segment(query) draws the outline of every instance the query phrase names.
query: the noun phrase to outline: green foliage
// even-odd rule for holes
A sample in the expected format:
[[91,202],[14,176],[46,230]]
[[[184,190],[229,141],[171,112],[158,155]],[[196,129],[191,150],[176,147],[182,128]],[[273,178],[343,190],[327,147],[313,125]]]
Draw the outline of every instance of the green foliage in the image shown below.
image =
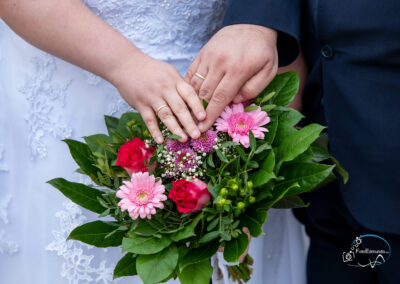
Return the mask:
[[127,276],[132,276],[137,275],[136,264],[136,256],[131,253],[126,253],[125,256],[120,259],[115,268],[113,274],[113,279],[114,279]]
[[201,262],[201,261],[208,260],[216,253],[220,245],[218,241],[212,241],[206,245],[198,247],[199,248],[190,249],[179,262],[179,268],[181,272],[189,265]]
[[145,284],[150,284],[157,283],[165,279],[172,274],[176,267],[178,262],[179,253],[177,248],[173,243],[169,246],[156,254],[146,255],[142,254],[137,257],[136,266],[137,272],[140,277]]
[[208,284],[210,281],[212,276],[213,270],[210,262],[208,259],[200,262],[189,265],[184,268],[179,274],[179,279],[181,283],[182,284]]
[[299,187],[291,189],[287,194],[297,194],[310,191],[314,189],[326,179],[331,173],[335,166],[315,163],[291,163],[285,165],[280,169],[279,174],[285,177],[285,180],[281,181],[276,184],[275,190],[280,190],[281,188],[285,188],[295,183],[299,183]]
[[162,235],[159,237],[155,235],[146,236],[142,236],[131,232],[129,238],[123,238],[122,243],[122,251],[129,252],[139,254],[153,254],[159,252],[171,244],[171,239],[166,236]]
[[292,71],[277,75],[274,79],[266,88],[262,93],[261,96],[269,94],[275,92],[275,94],[271,100],[272,103],[278,106],[287,106],[294,98],[297,93],[299,86],[299,77],[295,71]]
[[58,178],[48,181],[49,184],[56,188],[64,195],[72,201],[77,204],[84,208],[99,214],[104,211],[104,207],[99,203],[97,198],[102,196],[103,192],[99,190],[83,185],[84,184],[70,182],[62,178]]
[[[124,231],[118,231],[119,226],[118,223],[105,222],[101,221],[95,221],[93,222],[87,223],[77,227],[72,231],[68,237],[68,239],[78,240],[90,245],[98,247],[111,247],[120,246],[124,235]],[[112,233],[112,237],[108,236]]]
[[234,238],[230,241],[225,243],[224,255],[224,259],[229,262],[237,262],[242,254],[246,251],[249,241],[247,234],[243,233],[242,233],[237,237],[239,238]]

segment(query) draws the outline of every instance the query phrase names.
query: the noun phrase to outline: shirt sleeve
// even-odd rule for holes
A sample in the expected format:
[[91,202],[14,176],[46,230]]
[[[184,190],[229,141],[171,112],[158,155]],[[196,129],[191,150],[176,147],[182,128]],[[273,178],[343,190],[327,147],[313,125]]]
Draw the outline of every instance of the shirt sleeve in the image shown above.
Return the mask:
[[278,34],[277,45],[279,57],[279,65],[284,66],[290,64],[298,56],[300,47],[301,6],[300,3],[301,0],[230,0],[224,17],[223,26],[238,24],[251,24],[265,26],[277,30]]

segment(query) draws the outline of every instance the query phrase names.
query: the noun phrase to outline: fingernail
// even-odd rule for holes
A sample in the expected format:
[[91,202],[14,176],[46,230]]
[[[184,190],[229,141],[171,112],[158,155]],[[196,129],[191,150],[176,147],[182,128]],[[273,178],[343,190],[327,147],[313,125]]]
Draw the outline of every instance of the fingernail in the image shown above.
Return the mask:
[[201,119],[205,118],[206,114],[206,113],[202,111],[198,114],[198,118]]
[[205,128],[204,123],[200,122],[198,125],[199,128],[202,133],[204,130],[204,126]]
[[197,139],[200,135],[201,134],[199,130],[196,130],[192,131],[192,138],[193,138]]
[[157,143],[160,144],[164,141],[163,140],[161,137],[157,137],[156,140]]

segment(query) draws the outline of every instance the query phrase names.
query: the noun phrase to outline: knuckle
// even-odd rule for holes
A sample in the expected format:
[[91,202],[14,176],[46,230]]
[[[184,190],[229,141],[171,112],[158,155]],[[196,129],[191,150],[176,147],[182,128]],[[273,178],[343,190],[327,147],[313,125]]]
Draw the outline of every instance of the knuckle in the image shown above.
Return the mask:
[[158,114],[161,120],[167,120],[171,118],[172,118],[172,114],[168,109],[164,108],[158,113]]
[[242,95],[246,98],[252,98],[258,95],[256,93],[255,87],[249,84],[245,84],[247,85],[243,86],[242,91],[241,90]]
[[228,98],[227,93],[225,90],[217,90],[212,97],[211,100],[212,101],[218,104],[222,104],[226,102],[227,98]]
[[201,98],[205,98],[209,96],[211,92],[212,91],[208,88],[201,88],[199,92],[199,97]]
[[187,112],[188,112],[186,105],[182,103],[176,103],[175,107],[174,112],[179,115],[184,114]]

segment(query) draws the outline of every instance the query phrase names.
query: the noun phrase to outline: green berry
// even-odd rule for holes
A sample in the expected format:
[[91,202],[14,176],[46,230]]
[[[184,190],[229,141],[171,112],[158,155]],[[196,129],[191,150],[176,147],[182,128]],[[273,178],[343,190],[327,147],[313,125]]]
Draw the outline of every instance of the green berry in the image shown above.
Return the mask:
[[220,199],[218,203],[220,206],[224,206],[226,204],[227,200],[225,198],[221,198],[223,199]]
[[252,181],[248,181],[247,183],[247,187],[250,189],[254,188],[253,187],[253,182]]
[[240,210],[244,209],[245,207],[245,203],[243,202],[238,202],[237,204],[237,208]]
[[147,138],[148,137],[150,137],[150,132],[148,130],[144,130],[143,132],[143,136]]
[[232,184],[231,187],[234,191],[237,191],[238,189],[239,188],[237,184]]
[[252,203],[253,203],[257,200],[256,199],[254,196],[250,196],[249,198],[249,202]]
[[229,192],[227,188],[222,188],[220,192],[220,193],[222,196],[226,196]]

